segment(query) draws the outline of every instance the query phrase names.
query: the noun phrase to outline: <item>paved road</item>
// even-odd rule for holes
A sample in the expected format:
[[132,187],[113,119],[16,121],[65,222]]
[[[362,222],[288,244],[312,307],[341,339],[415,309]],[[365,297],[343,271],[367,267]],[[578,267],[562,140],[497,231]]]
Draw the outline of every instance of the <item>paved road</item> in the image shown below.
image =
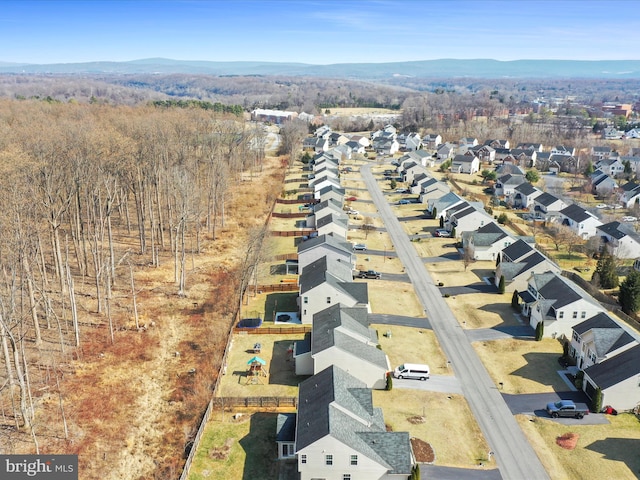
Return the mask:
[[418,328],[431,329],[431,326],[427,318],[411,317],[397,315],[379,314],[368,314],[369,323],[403,326]]
[[504,394],[502,395],[513,414],[526,414],[544,418],[566,425],[601,425],[610,423],[606,415],[591,413],[582,419],[563,418],[553,419],[549,416],[545,409],[547,403],[561,400],[572,400],[577,403],[584,403],[589,405],[589,398],[581,391],[567,391],[562,392],[531,394],[520,394],[516,395]]
[[361,173],[373,200],[376,205],[397,252],[411,280],[417,295],[426,311],[431,324],[445,353],[462,385],[463,392],[480,427],[493,452],[503,478],[518,480],[549,479],[549,476],[519,426],[468,340],[463,330],[442,297],[441,293],[433,281],[379,189],[368,165],[362,167]]

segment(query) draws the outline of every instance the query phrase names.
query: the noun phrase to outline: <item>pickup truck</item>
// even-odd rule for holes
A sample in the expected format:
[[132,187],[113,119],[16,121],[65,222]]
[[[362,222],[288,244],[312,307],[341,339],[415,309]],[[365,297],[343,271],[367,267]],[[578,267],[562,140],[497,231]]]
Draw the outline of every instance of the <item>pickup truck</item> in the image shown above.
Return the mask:
[[381,273],[378,272],[374,270],[361,270],[357,272],[355,276],[358,278],[373,279],[381,279]]
[[589,414],[589,409],[584,405],[576,405],[572,400],[561,400],[556,402],[548,403],[546,408],[547,412],[551,417],[556,418],[562,417],[567,418],[576,418],[580,419]]

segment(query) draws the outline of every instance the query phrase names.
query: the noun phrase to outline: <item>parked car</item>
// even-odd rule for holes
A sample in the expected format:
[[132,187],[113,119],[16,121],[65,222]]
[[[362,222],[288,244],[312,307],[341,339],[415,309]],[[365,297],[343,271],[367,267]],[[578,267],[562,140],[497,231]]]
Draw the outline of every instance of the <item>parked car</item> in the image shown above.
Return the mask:
[[598,209],[603,209],[607,208],[607,205],[605,204],[597,204],[596,207]]
[[405,363],[395,368],[393,375],[399,379],[407,378],[408,379],[418,379],[423,381],[429,379],[430,370],[428,365],[420,364],[413,364]]
[[436,229],[434,232],[434,236],[439,237],[450,237],[450,232],[445,229]]
[[367,249],[367,248],[365,244],[354,244],[353,249],[355,251],[366,251]]
[[548,403],[546,409],[548,414],[554,418],[564,417],[565,418],[576,418],[580,419],[589,414],[589,409],[584,405],[577,405],[571,400],[560,400],[560,401]]
[[372,279],[381,279],[381,273],[374,270],[360,270],[356,275],[357,278]]
[[400,205],[410,204],[412,202],[408,199],[402,199],[398,201],[397,204]]
[[625,216],[623,217],[622,218],[622,222],[635,222],[638,220],[637,217],[633,216]]
[[403,187],[402,188],[398,188],[395,190],[397,194],[398,193],[406,193],[407,191],[408,190]]
[[348,209],[346,213],[350,215],[359,215],[359,211],[352,209]]
[[354,196],[350,196],[345,199],[347,201],[356,201],[357,199],[358,198]]

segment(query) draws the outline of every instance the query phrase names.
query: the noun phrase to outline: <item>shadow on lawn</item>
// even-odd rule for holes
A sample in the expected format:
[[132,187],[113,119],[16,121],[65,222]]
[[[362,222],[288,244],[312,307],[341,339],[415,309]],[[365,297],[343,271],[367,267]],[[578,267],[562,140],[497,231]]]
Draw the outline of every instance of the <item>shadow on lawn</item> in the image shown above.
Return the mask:
[[239,440],[239,444],[244,450],[246,454],[242,480],[252,480],[260,478],[277,478],[277,464],[276,437],[277,413],[255,413],[251,416],[249,433]]
[[515,313],[516,313],[511,306],[510,303],[498,303],[486,304],[478,308],[481,311],[497,314],[503,320],[501,325],[508,326],[516,326],[521,324],[516,320]]
[[[567,391],[567,386],[561,379],[557,373],[558,367],[558,357],[563,354],[561,351],[557,353],[551,353],[537,352],[524,354],[523,357],[528,364],[512,372],[512,375],[522,377],[541,384],[552,386],[556,392]],[[531,341],[535,341],[533,338]]]
[[603,454],[605,459],[617,461],[625,463],[631,472],[637,475],[640,470],[640,458],[637,454],[637,447],[638,440],[630,438],[608,438],[605,440],[597,440],[584,448]]
[[275,321],[275,312],[297,312],[298,308],[296,300],[298,296],[298,292],[289,292],[285,293],[271,293],[266,296],[265,307],[265,321]]
[[273,348],[269,370],[268,383],[272,384],[292,386],[298,385],[300,379],[295,375],[295,371],[293,357],[293,347],[294,341],[290,340],[279,340],[274,341]]

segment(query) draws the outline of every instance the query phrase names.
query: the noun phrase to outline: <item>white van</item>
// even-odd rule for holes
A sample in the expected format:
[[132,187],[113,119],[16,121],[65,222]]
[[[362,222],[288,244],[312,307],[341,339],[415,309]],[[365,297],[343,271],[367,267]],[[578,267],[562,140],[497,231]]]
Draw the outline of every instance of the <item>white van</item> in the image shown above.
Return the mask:
[[423,380],[429,379],[429,366],[422,364],[412,364],[406,363],[397,367],[394,371],[394,377],[400,379],[406,378],[409,379],[416,379]]

